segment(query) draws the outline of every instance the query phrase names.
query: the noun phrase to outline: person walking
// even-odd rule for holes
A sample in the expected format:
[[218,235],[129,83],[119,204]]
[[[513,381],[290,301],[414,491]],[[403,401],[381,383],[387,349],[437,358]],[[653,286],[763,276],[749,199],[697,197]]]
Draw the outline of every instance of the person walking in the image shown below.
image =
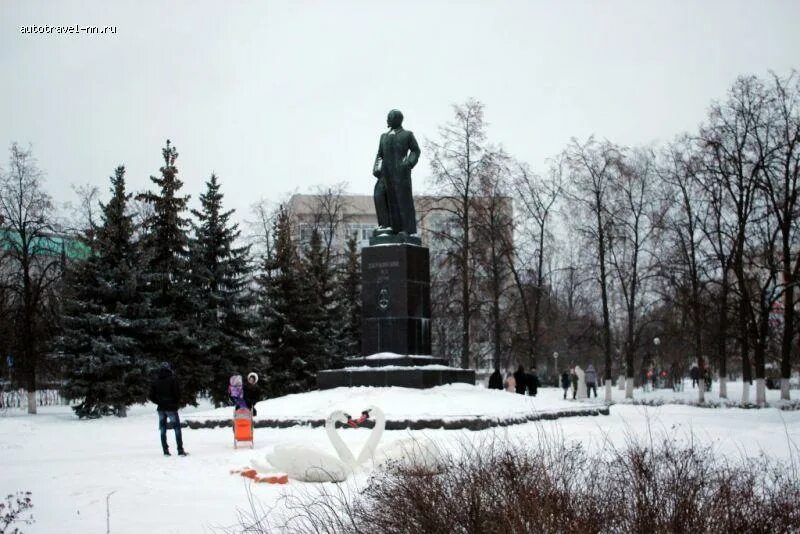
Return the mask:
[[693,389],[698,385],[700,376],[700,371],[697,365],[693,365],[690,371],[690,377],[692,381],[692,387]]
[[178,455],[183,456],[187,455],[183,446],[181,427],[178,413],[180,398],[180,390],[176,379],[168,363],[164,362],[158,371],[156,379],[152,382],[148,397],[150,401],[157,405],[157,411],[159,419],[159,426],[161,443],[164,456],[170,456],[167,440],[167,425],[170,424],[174,430]]
[[571,384],[570,374],[568,370],[564,370],[561,376],[561,386],[564,391],[563,398],[566,399],[568,390]]
[[592,390],[594,390],[594,395],[597,399],[597,389],[596,385],[597,381],[597,373],[592,363],[590,363],[587,367],[585,374],[585,378],[587,389],[587,398],[591,397]]
[[712,375],[710,367],[706,364],[703,369],[702,373],[703,385],[705,387],[705,391],[710,392],[712,385]]
[[244,400],[247,408],[251,410],[253,416],[257,416],[255,405],[260,399],[260,389],[257,383],[259,379],[258,375],[254,372],[252,372],[247,375],[247,381],[244,385]]
[[515,385],[516,393],[524,395],[526,391],[527,387],[527,383],[525,371],[523,366],[519,365],[518,370],[514,373]]
[[574,366],[571,371],[570,377],[572,385],[573,393],[572,397],[574,401],[576,399],[578,387],[578,383],[579,379]]
[[526,378],[528,391],[529,395],[536,397],[540,383],[537,371],[535,367],[527,374]]
[[496,367],[494,371],[490,376],[488,384],[488,389],[494,389],[503,390],[503,379],[499,367]]
[[507,392],[516,393],[516,381],[514,376],[511,372],[509,368],[505,383],[505,388]]

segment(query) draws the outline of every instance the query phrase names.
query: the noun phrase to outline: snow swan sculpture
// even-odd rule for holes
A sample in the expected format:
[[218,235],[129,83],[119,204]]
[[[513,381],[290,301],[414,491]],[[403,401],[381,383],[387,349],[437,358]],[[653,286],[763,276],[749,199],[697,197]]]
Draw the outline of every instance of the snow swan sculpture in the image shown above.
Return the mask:
[[345,423],[349,420],[345,413],[337,410],[331,413],[326,420],[325,429],[329,439],[337,453],[337,457],[315,448],[299,445],[292,445],[276,446],[272,453],[266,456],[269,463],[276,469],[283,471],[291,478],[298,480],[310,482],[342,482],[355,470],[356,462],[351,452],[336,431],[335,426],[336,421]]
[[[376,406],[371,406],[363,413],[375,415],[375,425],[356,459],[336,430],[335,425],[337,421],[344,424],[351,422],[350,417],[340,410],[332,412],[325,421],[325,431],[336,452],[338,457],[312,447],[297,445],[279,445],[265,457],[272,467],[286,473],[290,478],[308,482],[343,482],[361,465],[370,461],[376,466],[395,462],[432,469],[437,465],[439,457],[438,451],[430,440],[413,438],[399,440],[386,447],[378,448],[386,423],[385,415],[381,409]],[[258,469],[265,467],[255,460],[254,464]]]
[[438,465],[440,458],[439,450],[432,441],[427,438],[410,438],[398,440],[380,448],[377,447],[385,427],[386,420],[383,411],[376,406],[372,406],[366,411],[375,415],[375,426],[370,436],[361,451],[356,461],[358,466],[370,460],[375,466],[384,466],[391,463],[399,463],[405,465],[428,469],[433,469]]

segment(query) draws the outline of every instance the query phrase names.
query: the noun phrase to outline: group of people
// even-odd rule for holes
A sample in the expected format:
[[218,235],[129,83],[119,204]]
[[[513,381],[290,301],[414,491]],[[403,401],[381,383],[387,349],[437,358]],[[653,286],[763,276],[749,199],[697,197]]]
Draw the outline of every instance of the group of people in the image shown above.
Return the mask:
[[491,389],[505,390],[511,392],[524,395],[527,393],[532,396],[536,396],[540,385],[540,381],[535,367],[530,373],[526,373],[523,365],[519,365],[515,372],[509,371],[504,380],[499,368],[497,366],[490,377],[488,387]]
[[692,381],[692,385],[693,389],[698,386],[705,386],[705,391],[710,391],[712,384],[712,375],[710,370],[707,365],[704,365],[702,369],[695,365],[690,370],[690,377]]
[[[187,455],[183,445],[180,421],[178,410],[181,404],[180,399],[180,388],[177,380],[169,364],[165,362],[161,364],[155,378],[151,384],[148,399],[156,405],[159,421],[160,436],[163,454],[167,456],[171,456],[167,440],[167,429],[169,425],[174,429],[178,455],[183,456]],[[254,417],[257,413],[255,406],[261,397],[259,388],[257,384],[259,377],[254,371],[247,375],[247,382],[243,383],[241,375],[234,375],[230,377],[228,389],[229,398],[236,409],[250,409]]]
[[260,399],[260,393],[257,385],[258,379],[258,375],[254,372],[247,374],[247,381],[243,385],[242,376],[237,374],[230,377],[228,391],[230,399],[236,409],[247,409],[251,411],[253,416],[257,416],[255,405]]
[[[578,391],[579,377],[574,367],[563,371],[560,378],[561,386],[564,392],[562,397],[566,400],[568,391],[572,386],[572,398],[576,400]],[[591,393],[594,392],[595,399],[597,396],[597,389],[598,375],[594,366],[590,363],[584,372],[584,380],[586,384],[587,392],[587,397],[591,397]]]

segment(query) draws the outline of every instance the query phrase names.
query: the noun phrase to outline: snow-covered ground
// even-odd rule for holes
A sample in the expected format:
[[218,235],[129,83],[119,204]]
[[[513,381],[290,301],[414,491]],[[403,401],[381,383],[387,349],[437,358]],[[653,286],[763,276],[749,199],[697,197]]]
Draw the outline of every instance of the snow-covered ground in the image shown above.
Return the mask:
[[[245,485],[252,485],[253,494],[265,508],[280,510],[282,496],[308,489],[308,484],[291,480],[287,485],[255,484],[229,471],[249,464],[252,458],[261,458],[277,444],[303,443],[333,452],[322,428],[299,426],[283,429],[256,429],[255,449],[232,449],[231,428],[182,430],[189,458],[161,456],[154,405],[132,406],[128,418],[79,421],[68,407],[43,407],[37,416],[28,416],[22,409],[0,412],[0,492],[32,491],[36,524],[19,526],[24,533],[81,533],[106,531],[106,500],[110,493],[110,532],[115,533],[198,533],[236,524],[236,509],[248,506]],[[493,437],[526,443],[547,436],[580,441],[592,450],[609,442],[621,446],[630,435],[646,438],[663,433],[714,445],[721,453],[735,456],[765,454],[778,460],[795,461],[800,437],[800,412],[772,409],[704,408],[682,405],[653,407],[618,404],[612,407],[610,416],[572,418],[523,424],[478,432],[437,430],[384,432],[383,441],[387,443],[413,435],[427,436],[446,448],[456,448],[465,440],[473,441]],[[502,412],[511,402],[516,410],[520,401],[533,410],[556,410],[563,406],[584,403],[561,400],[562,390],[543,388],[534,400],[499,391],[494,402],[475,405],[482,392],[468,392],[466,386],[427,390],[427,400],[413,404],[402,388],[388,388],[383,395],[368,388],[340,389],[274,400],[259,405],[259,415],[304,413],[315,417],[336,406],[356,412],[377,403],[392,417]],[[369,434],[368,428],[340,432],[350,449],[358,452]],[[203,417],[216,413],[210,405],[180,411],[184,418]],[[637,398],[676,396],[667,389],[646,394],[637,389]],[[370,471],[366,468],[353,478],[356,485],[363,482]],[[740,385],[729,385],[730,396],[741,393]],[[174,452],[174,438],[170,430],[169,439]],[[625,393],[614,389],[615,398]]]
[[[633,402],[697,403],[699,390],[692,386],[692,381],[686,378],[683,382],[683,391],[675,392],[668,388],[645,391],[640,388],[635,390]],[[719,382],[715,381],[712,385],[711,391],[705,393],[705,402],[714,405],[742,405],[743,385],[741,381],[727,383],[727,398],[719,398]],[[785,404],[780,401],[780,390],[774,390],[766,389],[766,399],[768,404],[777,405]],[[624,390],[612,387],[612,397],[614,402],[626,402]],[[749,395],[747,404],[755,404],[756,398],[756,388],[754,383],[749,389]],[[790,390],[791,402],[800,401],[800,390]],[[598,387],[598,394],[602,399],[604,392]]]

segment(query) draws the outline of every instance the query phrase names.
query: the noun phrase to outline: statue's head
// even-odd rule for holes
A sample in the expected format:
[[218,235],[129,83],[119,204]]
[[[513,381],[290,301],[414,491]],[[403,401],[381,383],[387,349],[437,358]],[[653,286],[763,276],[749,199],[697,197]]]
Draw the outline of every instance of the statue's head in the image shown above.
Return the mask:
[[403,116],[402,112],[396,109],[392,109],[389,113],[387,117],[387,126],[394,129],[402,126]]

